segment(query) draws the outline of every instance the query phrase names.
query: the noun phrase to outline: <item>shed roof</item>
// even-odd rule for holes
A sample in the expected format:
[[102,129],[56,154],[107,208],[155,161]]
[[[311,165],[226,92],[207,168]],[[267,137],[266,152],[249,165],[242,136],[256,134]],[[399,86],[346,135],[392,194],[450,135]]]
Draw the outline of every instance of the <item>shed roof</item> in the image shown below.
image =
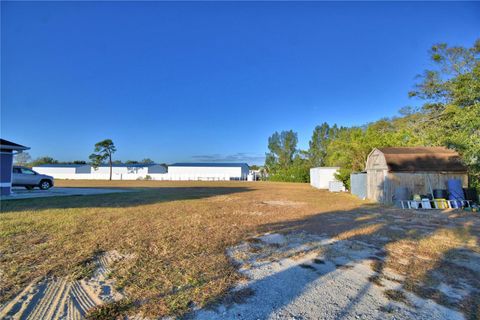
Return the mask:
[[456,151],[443,147],[387,147],[377,149],[384,154],[389,171],[402,172],[467,172],[466,166],[462,163],[460,155]]
[[12,142],[4,139],[0,139],[0,149],[5,150],[27,150],[31,148]]
[[248,168],[248,163],[175,163],[168,166],[171,167],[242,167],[247,166]]

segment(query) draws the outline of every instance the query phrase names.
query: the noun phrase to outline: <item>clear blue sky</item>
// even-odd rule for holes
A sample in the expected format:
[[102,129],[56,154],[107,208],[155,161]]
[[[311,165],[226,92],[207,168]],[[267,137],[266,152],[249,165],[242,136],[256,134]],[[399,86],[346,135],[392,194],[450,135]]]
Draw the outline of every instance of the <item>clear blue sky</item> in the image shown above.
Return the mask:
[[406,98],[416,76],[429,66],[427,51],[432,44],[439,42],[469,46],[480,36],[480,4],[455,2],[356,3],[340,2],[242,2],[101,2],[1,2],[1,137],[30,146],[32,157],[48,155],[60,160],[87,159],[97,141],[111,137],[118,147],[116,158],[121,160],[151,158],[159,162],[215,160],[260,163],[267,148],[267,137],[276,130],[293,129],[299,133],[300,147],[306,148],[314,126],[325,121],[342,125],[357,125],[395,114],[400,107],[419,103]]

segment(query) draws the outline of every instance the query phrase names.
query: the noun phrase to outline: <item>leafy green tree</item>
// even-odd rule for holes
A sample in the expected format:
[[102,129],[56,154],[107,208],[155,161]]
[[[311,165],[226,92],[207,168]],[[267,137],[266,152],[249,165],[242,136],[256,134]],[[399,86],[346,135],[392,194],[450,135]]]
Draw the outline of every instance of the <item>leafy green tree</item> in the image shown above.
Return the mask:
[[124,163],[127,164],[139,164],[139,162],[134,160],[128,160]]
[[350,189],[351,185],[350,180],[350,176],[352,172],[353,171],[347,168],[340,168],[337,173],[334,174],[335,178],[339,181],[341,181],[347,190],[352,190]]
[[34,160],[31,164],[32,167],[44,164],[58,164],[58,161],[52,158],[53,157],[44,156],[42,157],[40,157]]
[[298,137],[296,132],[290,131],[283,131],[280,133],[276,132],[271,136],[269,137],[268,142],[269,153],[266,154],[266,161],[265,165],[269,170],[284,169],[288,168],[293,162],[294,157],[297,151],[296,147],[298,142]]
[[433,46],[430,51],[431,59],[436,68],[432,70],[426,70],[409,96],[419,98],[425,102],[421,111],[424,118],[422,128],[427,134],[427,140],[433,145],[443,145],[457,150],[462,156],[465,163],[469,168],[472,183],[478,187],[480,186],[480,39],[470,48],[452,46],[442,43]]
[[104,161],[108,159],[110,169],[110,173],[109,180],[112,180],[112,156],[116,151],[116,147],[111,139],[106,139],[95,144],[94,152],[89,157],[92,162],[92,166],[97,169]]
[[292,182],[309,182],[309,171],[310,167],[309,160],[303,157],[298,153],[294,158],[291,165],[285,168],[281,168],[272,173],[269,174],[269,180],[273,181]]
[[338,166],[349,169],[353,171],[360,171],[364,169],[366,158],[371,150],[370,144],[366,139],[365,128],[357,127],[352,127],[350,128],[341,128],[338,133],[336,138],[328,145],[327,152],[326,165],[331,166]]
[[141,160],[140,163],[143,164],[153,164],[156,162],[149,158],[145,158]]
[[308,153],[311,164],[314,167],[324,166],[325,164],[327,153],[327,148],[332,138],[332,134],[335,129],[330,127],[328,123],[325,122],[320,125],[315,127],[313,132],[312,137],[309,143],[309,148]]
[[298,140],[297,133],[290,130],[288,131],[276,132],[269,138],[268,143],[269,151],[266,155],[265,168],[268,173],[269,179],[273,181],[304,182],[309,182],[309,175],[310,161],[308,158],[308,152],[302,151],[297,149]]
[[24,151],[23,152],[17,153],[14,157],[14,162],[16,165],[23,166],[27,166],[31,160],[31,157],[29,153]]
[[266,155],[265,165],[271,180],[284,181],[301,181],[309,166],[340,166],[341,169],[337,176],[348,188],[350,172],[364,170],[366,160],[372,149],[391,146],[436,146],[442,145],[457,150],[462,156],[469,169],[471,185],[480,187],[480,39],[471,48],[453,47],[443,44],[434,45],[430,52],[435,69],[425,71],[409,96],[423,100],[423,106],[419,109],[408,107],[401,108],[399,117],[381,119],[365,125],[346,128],[334,126],[324,123],[315,128],[306,153],[296,149],[297,141],[296,133],[287,130],[280,134],[276,132],[269,138],[269,151]]

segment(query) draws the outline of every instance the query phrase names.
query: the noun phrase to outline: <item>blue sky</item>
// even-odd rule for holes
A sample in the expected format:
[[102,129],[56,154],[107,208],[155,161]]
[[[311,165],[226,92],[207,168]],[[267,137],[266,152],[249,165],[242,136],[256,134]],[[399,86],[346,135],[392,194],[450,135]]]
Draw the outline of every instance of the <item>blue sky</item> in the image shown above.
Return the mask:
[[192,161],[245,161],[251,164],[260,163],[267,148],[267,138],[275,131],[293,129],[299,133],[299,147],[306,148],[313,128],[324,121],[346,125],[357,125],[396,114],[398,108],[419,103],[406,97],[418,74],[430,66],[427,51],[432,44],[439,42],[469,46],[480,36],[480,3],[468,2],[241,2],[1,2],[1,137],[30,146],[32,157],[48,155],[60,160],[87,160],[95,142],[107,138],[113,139],[119,149],[115,157],[120,160],[151,158],[159,162]]

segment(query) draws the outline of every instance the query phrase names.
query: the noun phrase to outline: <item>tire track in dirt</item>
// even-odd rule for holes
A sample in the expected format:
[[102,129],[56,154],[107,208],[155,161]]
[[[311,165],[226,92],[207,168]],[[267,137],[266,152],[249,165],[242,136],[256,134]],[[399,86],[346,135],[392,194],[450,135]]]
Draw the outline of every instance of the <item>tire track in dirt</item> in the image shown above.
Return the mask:
[[108,276],[112,264],[124,258],[117,251],[112,251],[103,254],[96,259],[96,269],[92,278],[72,281],[66,278],[49,278],[37,279],[31,283],[21,292],[10,301],[0,306],[0,319],[24,319],[28,320],[45,319],[79,320],[84,318],[90,308],[109,302],[117,301],[123,298],[123,294],[117,292],[114,288],[114,282]]

